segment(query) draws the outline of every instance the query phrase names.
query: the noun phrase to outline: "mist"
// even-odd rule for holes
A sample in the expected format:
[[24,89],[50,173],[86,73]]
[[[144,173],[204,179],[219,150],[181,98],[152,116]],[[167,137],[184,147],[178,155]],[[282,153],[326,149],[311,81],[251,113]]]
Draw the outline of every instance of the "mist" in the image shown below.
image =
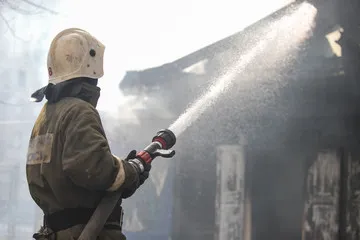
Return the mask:
[[[158,130],[170,127],[177,135],[176,154],[173,159],[156,158],[149,179],[132,197],[123,201],[125,214],[123,230],[128,239],[213,239],[217,240],[238,239],[335,239],[347,225],[353,239],[357,239],[356,231],[360,226],[355,219],[347,222],[341,217],[349,213],[350,219],[357,218],[338,205],[339,201],[347,206],[353,204],[352,199],[345,203],[342,182],[349,178],[347,197],[356,193],[356,172],[350,170],[357,164],[358,149],[357,104],[358,99],[359,53],[354,46],[360,43],[355,17],[357,13],[351,13],[350,2],[342,5],[336,0],[311,4],[288,0],[264,1],[151,1],[139,0],[114,2],[107,0],[100,2],[80,0],[76,1],[0,0],[0,76],[3,84],[0,99],[0,239],[29,239],[42,225],[42,213],[30,196],[26,179],[26,156],[29,138],[34,123],[44,103],[29,102],[30,94],[48,83],[46,63],[48,50],[53,37],[63,29],[73,27],[84,28],[105,44],[104,77],[99,80],[101,94],[98,107],[112,152],[123,158],[133,149],[139,151],[148,145]],[[338,223],[333,216],[329,223],[325,214],[340,217]],[[343,169],[345,158],[349,169]]]

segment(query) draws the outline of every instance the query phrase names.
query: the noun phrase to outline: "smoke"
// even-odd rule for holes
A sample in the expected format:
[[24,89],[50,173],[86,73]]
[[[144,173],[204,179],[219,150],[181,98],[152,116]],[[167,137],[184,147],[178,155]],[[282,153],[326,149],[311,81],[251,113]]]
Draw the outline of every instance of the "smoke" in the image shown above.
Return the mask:
[[[2,42],[0,52],[6,61],[1,61],[1,77],[5,91],[1,91],[0,102],[1,112],[0,116],[1,142],[0,155],[2,164],[10,166],[14,170],[14,174],[6,174],[6,186],[1,189],[1,199],[11,205],[1,206],[1,210],[8,209],[8,214],[3,214],[0,219],[5,224],[11,224],[13,216],[18,215],[27,220],[26,224],[32,228],[35,222],[39,225],[40,215],[33,214],[37,208],[28,193],[23,162],[32,125],[42,105],[27,102],[31,92],[47,84],[46,59],[47,51],[53,36],[62,29],[69,27],[80,27],[88,30],[107,46],[105,53],[105,76],[99,82],[102,90],[98,108],[104,120],[104,126],[114,153],[124,155],[131,149],[140,149],[145,146],[157,129],[165,127],[174,116],[172,111],[162,98],[138,95],[134,96],[126,96],[119,90],[118,85],[126,71],[135,67],[139,69],[174,60],[237,31],[273,10],[263,8],[259,14],[252,14],[250,22],[239,20],[239,8],[232,8],[232,18],[223,17],[215,18],[211,11],[207,13],[220,29],[221,36],[215,34],[214,23],[195,14],[193,18],[203,19],[198,24],[185,15],[187,28],[197,25],[191,31],[179,33],[173,31],[167,39],[164,29],[176,28],[169,21],[160,18],[156,21],[170,23],[168,28],[160,24],[155,27],[141,14],[132,14],[131,18],[116,18],[117,15],[124,15],[108,1],[107,4],[88,4],[88,1],[42,1],[47,8],[63,13],[59,16],[32,6],[20,5],[16,12],[11,9],[0,9],[7,21],[1,24]],[[261,35],[268,39],[255,38],[245,57],[245,62],[251,65],[251,55],[263,58],[262,64],[270,66],[275,65],[277,57],[287,58],[287,51],[305,38],[311,12],[305,4],[297,14],[289,16],[279,25],[273,24],[272,29],[265,28]],[[159,197],[165,187],[168,170],[168,160],[158,160],[154,165],[154,170],[146,186],[153,195],[146,195],[147,203],[139,204],[155,212],[156,218],[167,219],[158,215],[164,206],[148,206],[148,201],[152,204],[160,202]],[[205,97],[205,101],[210,103],[218,94],[222,94],[235,85],[232,76],[244,73],[240,71],[247,66],[240,66],[244,60],[244,56],[236,60],[237,64],[231,69],[223,69],[222,81],[217,85],[218,79],[212,79],[215,83],[210,97]],[[154,222],[152,212],[141,209],[138,212],[134,205],[135,217],[127,226],[129,230],[135,231]],[[171,95],[185,93],[183,83],[172,86],[167,85],[168,89],[161,89]],[[251,88],[252,73],[245,73],[249,78],[240,81],[244,92]],[[133,9],[121,8],[121,12],[136,12],[139,3],[135,1]],[[184,127],[196,121],[182,116]],[[206,35],[198,29],[212,33],[211,36],[200,38],[199,33]],[[268,55],[264,56],[262,50],[270,48],[279,49],[275,52],[267,51]],[[139,11],[147,11],[150,17],[154,17],[154,13],[143,6]],[[22,239],[28,238],[36,229],[30,229]],[[156,56],[171,50],[177,52],[160,57]],[[155,121],[151,115],[145,116],[150,112],[161,117]],[[155,37],[154,28],[160,29],[161,36]],[[266,5],[274,10],[278,7],[273,2]],[[197,107],[189,112],[207,111]],[[187,8],[189,4],[181,2],[179,7]],[[250,107],[263,106],[260,102],[254,103]],[[209,3],[216,13],[216,4]],[[219,23],[221,18],[232,20]],[[235,52],[236,58],[245,53]],[[251,47],[260,46],[252,53]],[[254,5],[253,9],[247,11],[252,12],[259,7]],[[212,139],[204,139],[205,142],[212,143]],[[141,19],[132,25],[134,18]],[[16,234],[21,234],[19,224]],[[204,10],[200,3],[196,3],[200,9]],[[26,15],[25,11],[31,11],[32,15]],[[233,62],[231,58],[227,58],[225,62]],[[179,95],[178,103],[184,101]],[[140,191],[133,202],[141,196]],[[138,215],[146,219],[135,219]],[[111,28],[103,23],[111,23]],[[17,173],[17,165],[22,166]],[[0,231],[0,236],[8,234]],[[179,133],[186,128],[180,127]],[[229,8],[222,4],[224,10]],[[244,26],[238,27],[241,21]],[[166,12],[159,8],[158,12]],[[197,43],[190,46],[191,41]],[[103,16],[95,15],[101,12]],[[195,89],[197,84],[192,83]],[[145,53],[148,48],[152,50]],[[150,60],[154,61],[149,65]]]
[[[313,23],[314,18],[316,14],[316,9],[311,5],[307,3],[303,3],[295,12],[283,17],[279,20],[270,24],[262,30],[263,33],[258,35],[260,40],[245,53],[240,56],[230,68],[225,70],[226,71],[223,75],[216,79],[207,92],[204,94],[187,109],[169,128],[171,130],[178,136],[198,118],[205,111],[206,111],[221,94],[229,88],[238,75],[247,70],[248,64],[264,64],[270,66],[281,60],[281,61],[289,55],[293,56],[290,51],[297,47],[308,35]],[[264,58],[264,50],[269,48],[278,49],[274,55],[268,54],[265,58],[265,62],[258,59],[259,57]]]

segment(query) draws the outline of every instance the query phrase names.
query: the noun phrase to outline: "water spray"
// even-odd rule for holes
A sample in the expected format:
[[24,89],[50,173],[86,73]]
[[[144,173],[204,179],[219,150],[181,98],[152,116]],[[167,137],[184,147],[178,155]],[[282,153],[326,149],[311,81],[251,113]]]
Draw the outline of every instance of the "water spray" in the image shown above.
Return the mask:
[[[276,37],[280,30],[284,31],[285,29],[280,29],[271,27],[269,32],[251,49],[236,61],[227,73],[218,78],[210,87],[208,91],[198,99],[173,123],[167,129],[159,131],[153,139],[151,144],[147,146],[144,150],[138,153],[132,161],[137,167],[139,172],[144,171],[144,164],[150,164],[156,157],[160,156],[166,158],[174,156],[175,151],[169,149],[176,144],[176,139],[208,109],[222,93],[228,89],[238,74],[245,70],[248,65],[253,62],[254,58],[260,54],[271,42]],[[114,193],[109,193],[103,198],[93,214],[91,218],[78,239],[81,240],[95,240],[105,224],[108,217],[121,197],[121,192]],[[281,27],[288,26],[292,22],[290,18],[294,21],[299,21],[304,20],[304,15],[306,15],[308,23],[307,29],[300,30],[310,30],[311,26],[310,22],[312,22],[316,12],[311,4],[303,3],[290,17],[284,17],[274,23]],[[302,37],[306,37],[304,32],[303,35],[298,37],[297,41],[303,41]],[[294,18],[295,14],[300,19]]]
[[[212,105],[220,95],[222,93],[228,89],[236,78],[237,75],[241,74],[254,59],[258,54],[262,52],[277,35],[281,29],[272,27],[268,33],[252,48],[238,59],[228,71],[217,79],[204,94],[200,97],[181,115],[179,117],[175,122],[170,125],[169,130],[173,131],[176,136],[178,137]],[[315,16],[316,10],[313,6],[307,3],[302,3],[298,8],[296,12],[289,16],[284,17],[272,24],[273,25],[287,26],[292,24],[293,21],[298,19],[294,19],[291,22],[289,18],[295,18],[297,17],[301,18],[308,17],[307,21],[309,21],[306,31],[311,29],[311,24]],[[299,38],[298,41],[302,41],[304,39]]]

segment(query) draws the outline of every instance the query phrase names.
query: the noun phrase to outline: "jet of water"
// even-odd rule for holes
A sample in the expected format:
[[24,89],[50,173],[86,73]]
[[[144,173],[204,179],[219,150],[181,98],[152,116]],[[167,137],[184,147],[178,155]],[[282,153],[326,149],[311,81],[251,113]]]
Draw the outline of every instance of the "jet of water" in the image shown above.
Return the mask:
[[[272,41],[277,37],[283,37],[285,41],[292,41],[292,44],[298,44],[305,39],[311,29],[316,13],[316,9],[311,5],[307,3],[303,3],[291,14],[283,17],[279,20],[271,23],[269,30],[256,45],[238,59],[227,72],[215,80],[215,81],[206,92],[191,105],[179,117],[175,122],[170,125],[169,130],[173,131],[177,137],[180,135],[210,107],[222,93],[228,89],[236,78],[237,75],[245,70],[249,64],[253,62],[254,58],[261,54],[266,47],[270,47]],[[297,28],[294,36],[289,36],[288,31],[292,28]]]

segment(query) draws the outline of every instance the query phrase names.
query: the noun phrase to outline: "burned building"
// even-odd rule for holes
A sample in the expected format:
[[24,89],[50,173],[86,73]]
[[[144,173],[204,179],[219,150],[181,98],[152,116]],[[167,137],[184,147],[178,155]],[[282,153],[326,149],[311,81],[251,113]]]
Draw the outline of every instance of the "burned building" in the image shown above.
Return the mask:
[[[267,33],[266,27],[282,18],[301,5],[298,1],[263,19],[242,31],[173,62],[154,68],[141,71],[129,71],[120,84],[120,89],[126,94],[136,95],[148,103],[148,108],[138,113],[141,124],[135,128],[133,133],[151,136],[155,131],[168,126],[217,79],[231,76],[232,85],[191,125],[178,138],[177,155],[173,161],[160,160],[155,164],[152,178],[161,179],[162,189],[155,191],[158,184],[155,180],[138,194],[132,206],[144,213],[142,223],[137,229],[136,239],[172,239],[336,239],[358,239],[358,211],[357,201],[359,138],[358,120],[359,112],[357,105],[360,99],[358,83],[360,66],[359,55],[359,18],[354,10],[360,5],[355,1],[312,1],[317,10],[311,35],[286,52],[281,52],[291,41],[284,36],[291,33],[283,32],[278,42],[266,46],[258,58],[236,73],[226,76],[232,65],[249,52]],[[143,208],[137,206],[146,201]]]

